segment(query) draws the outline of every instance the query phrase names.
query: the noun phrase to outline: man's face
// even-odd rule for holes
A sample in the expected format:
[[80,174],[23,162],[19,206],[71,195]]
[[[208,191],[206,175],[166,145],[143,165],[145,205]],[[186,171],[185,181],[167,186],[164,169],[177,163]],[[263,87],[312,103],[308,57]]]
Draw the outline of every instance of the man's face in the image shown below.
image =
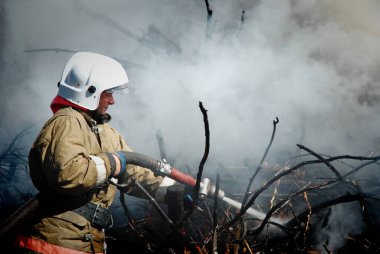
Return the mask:
[[99,104],[98,108],[97,106],[96,112],[101,115],[102,115],[106,114],[106,110],[107,112],[109,106],[114,104],[115,102],[115,100],[112,93],[109,93],[105,91],[103,91],[100,97]]

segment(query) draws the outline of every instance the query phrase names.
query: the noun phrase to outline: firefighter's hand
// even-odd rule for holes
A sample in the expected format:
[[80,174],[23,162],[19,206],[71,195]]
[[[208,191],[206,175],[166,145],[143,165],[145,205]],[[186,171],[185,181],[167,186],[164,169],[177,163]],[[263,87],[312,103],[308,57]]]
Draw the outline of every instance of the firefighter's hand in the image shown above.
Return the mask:
[[127,160],[125,153],[121,151],[119,151],[114,154],[118,159],[117,161],[116,159],[116,168],[114,176],[118,178],[120,178],[126,170]]

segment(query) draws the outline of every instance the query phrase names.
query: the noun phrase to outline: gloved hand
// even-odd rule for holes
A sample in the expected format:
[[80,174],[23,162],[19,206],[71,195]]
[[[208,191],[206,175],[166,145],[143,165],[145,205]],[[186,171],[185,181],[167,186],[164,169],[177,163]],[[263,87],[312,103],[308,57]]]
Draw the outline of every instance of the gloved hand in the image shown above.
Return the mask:
[[120,170],[117,178],[119,178],[123,175],[126,170],[127,160],[125,152],[121,151],[117,151],[119,152],[116,152],[116,156],[119,158],[120,164]]
[[141,184],[144,189],[154,196],[162,181],[162,177],[155,176],[153,172],[156,172],[158,168],[162,163],[149,157],[144,155],[126,151],[119,151],[114,153],[119,159],[121,164],[119,173],[114,175],[118,180],[118,184],[123,185],[124,187],[123,191],[133,196],[141,197],[146,198],[145,194],[136,187],[133,183],[135,181]]
[[150,170],[157,176],[165,176],[170,175],[171,171],[171,167],[170,166],[166,161],[167,160],[160,161],[156,160],[145,155],[132,152],[124,151],[118,151],[115,155],[119,158],[121,165],[121,167],[119,175],[122,175],[125,171],[127,163],[128,164],[130,164],[138,166],[149,169]]

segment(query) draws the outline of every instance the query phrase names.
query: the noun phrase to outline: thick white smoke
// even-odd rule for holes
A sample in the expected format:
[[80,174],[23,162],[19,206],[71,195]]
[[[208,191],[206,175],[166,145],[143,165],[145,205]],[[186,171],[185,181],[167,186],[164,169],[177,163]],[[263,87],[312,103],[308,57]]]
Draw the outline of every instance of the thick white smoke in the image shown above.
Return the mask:
[[[332,153],[363,153],[372,148],[376,133],[378,105],[369,108],[363,95],[367,89],[372,93],[378,83],[379,21],[375,14],[380,6],[374,1],[365,1],[364,5],[351,1],[267,1],[251,3],[244,1],[229,3],[218,1],[211,1],[212,17],[208,22],[204,2],[198,1],[155,2],[145,1],[115,1],[111,3],[78,0],[67,3],[47,3],[42,1],[5,3],[4,43],[2,93],[6,119],[2,120],[1,133],[5,134],[36,122],[42,123],[49,115],[48,105],[56,93],[60,73],[65,62],[74,51],[95,51],[123,60],[131,78],[131,96],[119,98],[112,111],[116,125],[137,150],[157,155],[157,145],[154,137],[156,129],[161,129],[166,139],[169,152],[188,160],[198,159],[203,153],[203,124],[197,101],[202,101],[209,112],[212,155],[217,160],[238,163],[245,157],[260,156],[269,138],[273,120],[277,115],[280,119],[274,150],[295,152],[295,143],[301,142],[317,150]],[[244,9],[245,13],[244,23],[240,20]]]

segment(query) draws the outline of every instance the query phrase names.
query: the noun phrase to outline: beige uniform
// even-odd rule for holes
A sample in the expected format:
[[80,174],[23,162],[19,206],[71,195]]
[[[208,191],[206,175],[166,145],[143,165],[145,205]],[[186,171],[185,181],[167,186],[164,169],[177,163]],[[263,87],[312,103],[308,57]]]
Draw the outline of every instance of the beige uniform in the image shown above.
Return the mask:
[[[111,164],[106,153],[112,153],[118,151],[132,151],[118,132],[106,123],[97,125],[86,113],[76,110],[68,106],[58,111],[44,126],[32,147],[29,159],[31,177],[34,184],[41,194],[48,197],[48,201],[44,209],[49,210],[46,216],[33,226],[31,233],[32,237],[60,246],[87,252],[91,252],[91,246],[89,241],[84,240],[84,235],[91,233],[94,237],[93,244],[97,253],[102,252],[104,237],[102,230],[92,226],[91,222],[71,210],[79,204],[84,204],[91,201],[106,208],[110,206],[116,193],[116,187],[105,182],[111,175]],[[129,180],[136,179],[150,192],[154,193],[162,181],[162,177],[155,177],[150,170],[128,164],[126,171]],[[138,192],[131,187],[128,191],[131,195],[139,196]],[[105,165],[99,165],[99,157]]]

